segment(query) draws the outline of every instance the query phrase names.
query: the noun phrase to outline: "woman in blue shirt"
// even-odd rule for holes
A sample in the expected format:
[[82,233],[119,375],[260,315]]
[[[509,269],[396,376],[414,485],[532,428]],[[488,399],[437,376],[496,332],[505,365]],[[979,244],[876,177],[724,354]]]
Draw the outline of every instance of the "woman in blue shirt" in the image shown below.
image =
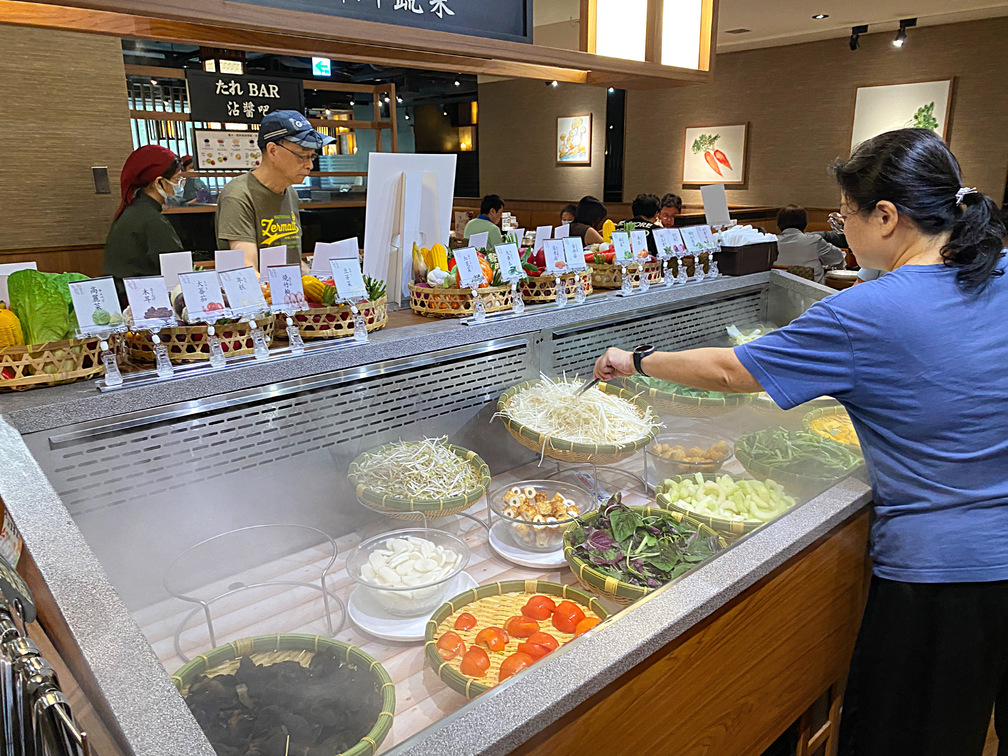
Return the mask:
[[698,349],[675,353],[609,350],[596,362],[595,377],[606,379],[638,372],[702,388],[733,392],[765,391],[785,410],[822,395],[832,395],[848,410],[859,436],[873,490],[872,583],[850,670],[841,726],[841,753],[858,756],[980,756],[993,707],[1003,755],[1008,747],[1008,331],[1008,277],[1004,276],[1003,225],[993,200],[964,185],[958,163],[939,136],[920,128],[885,133],[860,145],[850,159],[832,168],[843,197],[838,221],[860,263],[889,274],[818,302],[791,324],[736,349]]

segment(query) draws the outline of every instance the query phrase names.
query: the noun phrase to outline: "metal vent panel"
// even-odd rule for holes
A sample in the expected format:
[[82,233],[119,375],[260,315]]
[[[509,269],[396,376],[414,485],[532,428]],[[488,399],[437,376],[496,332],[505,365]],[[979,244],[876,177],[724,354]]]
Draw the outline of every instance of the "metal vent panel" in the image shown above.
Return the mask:
[[488,408],[505,389],[538,374],[528,342],[464,358],[447,355],[443,361],[421,366],[401,365],[370,377],[332,384],[272,399],[252,400],[199,414],[118,430],[108,424],[67,441],[52,442],[49,434],[27,441],[73,517],[141,500],[146,495],[183,488],[195,480],[208,481],[232,473],[338,446],[339,458],[349,457],[391,438],[436,435],[454,430]]
[[569,375],[588,376],[598,356],[609,346],[631,349],[638,344],[650,343],[663,350],[676,350],[707,344],[725,336],[725,327],[734,324],[741,326],[759,322],[765,317],[767,293],[765,289],[722,298],[702,304],[689,304],[679,309],[644,315],[614,323],[603,329],[595,324],[552,334],[552,368],[554,372],[564,371]]

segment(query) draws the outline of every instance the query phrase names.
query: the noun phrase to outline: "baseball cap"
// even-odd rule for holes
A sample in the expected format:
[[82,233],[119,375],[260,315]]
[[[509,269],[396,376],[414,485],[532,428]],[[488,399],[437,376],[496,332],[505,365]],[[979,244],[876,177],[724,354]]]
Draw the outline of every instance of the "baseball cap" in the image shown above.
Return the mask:
[[258,143],[260,148],[264,148],[267,143],[274,142],[284,139],[309,148],[317,149],[336,140],[332,137],[326,136],[313,129],[305,115],[293,110],[278,110],[266,114],[261,122],[258,134]]

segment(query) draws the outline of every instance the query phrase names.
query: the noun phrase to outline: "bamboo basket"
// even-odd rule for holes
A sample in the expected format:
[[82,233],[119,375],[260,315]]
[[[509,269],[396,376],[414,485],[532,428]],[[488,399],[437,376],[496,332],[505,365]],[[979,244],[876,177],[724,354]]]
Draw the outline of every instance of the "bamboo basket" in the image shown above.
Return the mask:
[[[104,366],[101,360],[100,338],[93,337],[81,340],[74,339],[29,346],[13,346],[0,351],[0,391],[27,390],[33,388],[58,385],[93,378],[104,374]],[[109,344],[114,350],[114,337],[109,337]]]
[[366,668],[374,679],[375,686],[382,696],[382,708],[372,729],[355,745],[338,756],[374,756],[379,746],[391,730],[395,708],[395,687],[388,673],[380,663],[357,647],[334,639],[304,634],[278,634],[243,638],[200,655],[179,669],[171,678],[177,690],[185,699],[191,685],[200,674],[212,677],[222,674],[233,674],[237,669],[241,656],[248,656],[257,664],[269,664],[293,660],[306,667],[314,654],[323,649],[332,650],[335,657],[359,669]]
[[[608,598],[624,606],[628,606],[656,589],[647,588],[620,581],[597,570],[582,559],[574,555],[574,549],[569,538],[574,524],[564,533],[564,556],[579,582],[588,589],[603,594]],[[720,550],[727,547],[727,541],[708,526],[681,512],[667,509],[648,507],[629,507],[644,516],[656,515],[670,518],[693,527],[702,534],[717,537]],[[584,516],[581,522],[588,523],[599,515],[597,511]]]
[[[470,289],[450,288],[428,288],[409,283],[411,309],[418,314],[426,317],[443,318],[459,318],[473,315],[473,297]],[[512,297],[510,285],[492,287],[488,286],[478,289],[479,294],[482,299],[487,313],[496,312],[510,309],[512,305]]]
[[[292,318],[298,328],[303,340],[330,339],[353,336],[355,327],[353,314],[350,305],[345,303],[336,306],[312,308],[295,313]],[[387,297],[383,295],[377,300],[357,304],[358,310],[364,318],[367,331],[372,332],[380,329],[388,323]],[[287,340],[286,328],[276,328],[275,338]]]
[[[733,541],[765,524],[762,520],[735,520],[699,513],[672,500],[671,496],[663,492],[656,495],[656,501],[659,507],[677,512],[697,522],[704,524],[727,540]],[[703,474],[705,482],[721,476],[717,474]],[[691,478],[694,476],[676,476],[673,480],[677,483],[687,477]],[[729,476],[734,480],[734,476]]]
[[[537,277],[527,277],[521,283],[523,301],[530,304],[555,302],[556,298],[556,277],[544,274]],[[583,285],[586,295],[593,294],[592,279],[592,268],[590,267],[582,272],[564,274],[560,277],[565,283],[569,300],[572,296],[579,281]]]
[[[526,381],[505,391],[498,400],[497,412],[508,431],[519,443],[531,450],[557,460],[574,463],[612,464],[631,456],[651,442],[657,432],[657,426],[652,426],[651,432],[645,437],[623,444],[584,444],[547,436],[507,417],[504,412],[514,395],[537,382]],[[636,406],[643,412],[647,412],[647,406],[642,400],[624,389],[603,382],[596,385],[599,390],[615,395]]]
[[[803,419],[804,428],[825,438],[830,438],[829,436],[825,436],[811,427],[812,422],[819,418],[824,416],[837,415],[849,419],[849,415],[845,409],[840,405],[814,409],[806,414]],[[852,444],[834,439],[830,439],[845,446],[853,451],[860,453],[861,449],[859,441]]]
[[467,461],[475,468],[480,481],[476,488],[453,497],[434,499],[407,499],[385,495],[367,487],[359,480],[359,471],[361,463],[370,456],[393,445],[388,444],[360,454],[350,464],[348,471],[348,480],[355,489],[357,497],[365,506],[395,519],[412,520],[436,519],[461,513],[486,494],[491,482],[489,466],[476,453],[459,446],[449,444],[445,447]]
[[666,415],[696,417],[714,417],[728,413],[752,401],[753,394],[732,394],[719,398],[690,397],[654,388],[638,382],[637,376],[631,376],[623,379],[623,384],[629,392],[638,395],[660,415]]
[[783,410],[764,392],[755,394],[750,408],[759,414],[772,417],[780,417],[785,416],[794,417],[807,414],[809,408],[816,409],[828,408],[835,409],[841,406],[831,397],[825,396],[817,398],[789,410]]
[[744,469],[755,478],[762,480],[772,479],[783,486],[789,493],[798,498],[811,498],[831,487],[857,470],[864,464],[863,459],[842,474],[826,477],[801,475],[772,467],[754,459],[748,451],[749,435],[738,440],[735,445],[735,456]]
[[[167,348],[171,362],[189,362],[208,361],[210,356],[207,332],[208,324],[179,326],[163,329],[157,335]],[[248,321],[236,323],[214,325],[216,334],[221,340],[225,357],[232,357],[253,354],[254,346]],[[126,334],[127,347],[132,360],[147,363],[155,363],[151,334],[147,331],[133,331]],[[268,346],[272,344],[275,328],[275,317],[270,313],[255,319],[257,324],[261,326]]]
[[[591,263],[592,275],[592,284],[595,289],[620,289],[622,285],[622,266],[613,264],[601,263]],[[649,282],[654,285],[662,282],[663,277],[662,263],[654,258],[644,263],[643,270]],[[639,287],[640,281],[639,263],[634,262],[626,266],[634,288]]]
[[[459,634],[468,648],[473,645],[478,632],[488,626],[502,627],[509,617],[521,614],[521,609],[534,594],[553,596],[576,603],[589,615],[604,620],[610,615],[598,600],[575,588],[557,583],[532,579],[528,580],[511,580],[492,583],[468,590],[456,596],[436,610],[426,625],[425,636],[425,655],[428,662],[442,680],[451,688],[471,699],[497,685],[500,666],[505,658],[516,651],[518,644],[525,640],[520,638],[511,639],[504,653],[489,653],[491,665],[483,678],[474,678],[460,672],[461,656],[446,662],[439,654],[436,645],[437,641],[444,632],[451,630]],[[463,611],[473,614],[478,622],[471,630],[454,630],[454,621]],[[547,619],[540,623],[541,629],[555,637],[561,646],[576,636],[559,632]]]

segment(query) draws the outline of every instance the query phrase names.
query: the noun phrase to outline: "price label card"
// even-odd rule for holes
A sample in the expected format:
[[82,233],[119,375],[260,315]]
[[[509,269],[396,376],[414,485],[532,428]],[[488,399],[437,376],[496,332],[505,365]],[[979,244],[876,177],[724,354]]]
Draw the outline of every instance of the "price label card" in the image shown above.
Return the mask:
[[522,265],[519,251],[517,245],[513,243],[508,243],[495,246],[498,258],[498,264],[503,279],[509,282],[522,280],[526,275]]
[[468,241],[470,246],[479,249],[484,249],[488,244],[489,231],[471,235]]
[[473,288],[477,287],[485,282],[482,270],[479,264],[479,260],[475,248],[471,248],[458,249],[454,251],[454,257],[458,271],[460,288]]
[[717,244],[714,239],[711,227],[708,224],[703,226],[698,226],[704,251],[713,252],[717,252]]
[[179,284],[179,273],[186,272],[191,272],[193,269],[192,252],[185,251],[184,252],[166,253],[159,255],[160,268],[162,276],[169,291]]
[[134,324],[138,329],[157,329],[176,326],[176,317],[169,301],[165,278],[161,276],[150,276],[152,277],[128,278],[123,281]]
[[301,310],[308,309],[308,304],[304,295],[301,274],[301,269],[299,265],[275,265],[267,268],[268,278],[271,295],[271,311],[275,313],[281,312],[290,314]]
[[570,228],[569,224],[563,224],[559,226],[554,228],[553,235],[553,239],[564,239],[569,237]]
[[287,265],[287,245],[280,245],[273,247],[261,248],[259,251],[259,269],[261,273],[270,267]]
[[614,232],[612,235],[612,242],[615,254],[614,259],[615,264],[620,265],[627,265],[634,262],[634,260],[630,238],[626,232]]
[[254,269],[249,266],[233,270],[219,272],[219,277],[222,284],[232,312],[241,315],[246,315],[265,312],[269,309]]
[[668,260],[675,254],[677,246],[682,247],[682,240],[678,230],[674,228],[656,228],[651,231],[655,239],[657,256],[662,260]]
[[545,226],[537,226],[536,231],[535,240],[533,250],[534,252],[538,252],[539,250],[544,248],[544,242],[551,237],[553,228],[550,224]]
[[568,271],[581,271],[587,269],[587,265],[581,239],[577,237],[564,237],[562,241]]
[[68,283],[68,285],[80,333],[87,335],[97,334],[120,330],[123,325],[123,316],[112,276]]
[[228,315],[220,285],[217,271],[197,271],[178,274],[187,313],[187,322],[192,323],[203,320],[208,321],[213,321]]
[[[710,230],[709,226],[683,226],[680,230],[686,250],[689,254],[699,254],[708,250],[708,241],[703,232],[705,228],[709,236]],[[709,244],[713,245],[713,240],[711,236]]]
[[640,260],[646,260],[649,256],[647,234],[647,230],[635,230],[629,233],[632,251],[635,259]]
[[228,249],[224,250],[215,250],[215,270],[219,272],[240,268],[245,266],[244,251],[236,249]]
[[312,275],[324,277],[328,277],[331,273],[330,260],[337,259],[359,259],[359,252],[358,241],[355,236],[341,241],[330,243],[317,242],[315,247],[311,271]]
[[549,239],[544,241],[544,252],[546,267],[545,274],[559,275],[566,272],[567,264],[562,240]]
[[340,299],[347,302],[354,303],[367,299],[367,291],[358,259],[349,259],[341,258],[330,260],[331,273],[337,290],[337,294]]

